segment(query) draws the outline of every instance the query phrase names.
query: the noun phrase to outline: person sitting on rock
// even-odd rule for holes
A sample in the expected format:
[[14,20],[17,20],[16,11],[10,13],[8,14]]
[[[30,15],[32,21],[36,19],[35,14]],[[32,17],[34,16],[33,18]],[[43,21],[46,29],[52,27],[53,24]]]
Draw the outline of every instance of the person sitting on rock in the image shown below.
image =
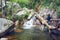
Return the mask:
[[[55,36],[59,37],[60,35],[60,23],[58,23],[58,27],[52,26],[54,25],[49,25],[46,20],[42,17],[40,15],[36,14],[37,16],[35,17],[37,17],[39,21],[41,21],[42,24],[47,26],[50,34],[52,35],[56,35],[54,36],[54,40],[56,40],[56,37]],[[50,15],[50,13],[47,18],[48,22],[49,22],[51,18]]]

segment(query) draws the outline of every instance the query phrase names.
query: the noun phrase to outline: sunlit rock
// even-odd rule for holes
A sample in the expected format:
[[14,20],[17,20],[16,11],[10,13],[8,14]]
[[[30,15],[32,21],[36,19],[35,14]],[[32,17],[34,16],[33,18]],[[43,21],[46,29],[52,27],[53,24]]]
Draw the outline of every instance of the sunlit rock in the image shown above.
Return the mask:
[[46,8],[40,8],[39,12],[40,16],[41,16],[46,19],[48,14],[50,14],[53,19],[56,19],[57,17],[57,15],[56,10],[52,9],[49,9],[48,7]]
[[4,32],[8,29],[13,25],[13,22],[9,20],[2,18],[0,18],[0,34]]
[[24,15],[26,13],[23,9],[22,11],[20,11],[15,15],[21,16],[19,15]]

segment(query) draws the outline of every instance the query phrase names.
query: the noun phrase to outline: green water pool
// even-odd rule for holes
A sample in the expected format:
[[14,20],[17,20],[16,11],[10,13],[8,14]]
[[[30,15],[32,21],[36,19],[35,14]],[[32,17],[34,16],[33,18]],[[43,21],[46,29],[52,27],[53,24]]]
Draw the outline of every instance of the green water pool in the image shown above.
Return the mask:
[[23,32],[16,33],[17,39],[18,40],[51,40],[51,37],[50,39],[49,34],[46,34],[46,33],[39,30],[39,29],[34,28],[32,29],[23,29]]

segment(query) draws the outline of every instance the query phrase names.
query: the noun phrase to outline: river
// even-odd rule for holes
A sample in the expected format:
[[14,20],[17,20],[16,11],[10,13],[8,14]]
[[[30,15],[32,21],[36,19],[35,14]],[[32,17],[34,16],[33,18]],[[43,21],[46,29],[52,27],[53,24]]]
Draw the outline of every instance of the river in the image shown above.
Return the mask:
[[23,29],[22,28],[23,32],[18,32],[16,33],[17,39],[18,40],[51,40],[49,36],[49,34],[47,34],[44,32],[43,32],[36,28],[31,28],[33,29]]

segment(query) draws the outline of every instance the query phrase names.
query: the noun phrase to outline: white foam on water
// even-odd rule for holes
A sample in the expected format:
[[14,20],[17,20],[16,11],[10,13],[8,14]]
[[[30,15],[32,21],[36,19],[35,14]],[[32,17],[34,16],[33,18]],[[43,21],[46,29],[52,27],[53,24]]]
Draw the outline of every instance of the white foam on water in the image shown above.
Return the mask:
[[23,29],[32,29],[30,28],[34,27],[33,23],[36,18],[35,17],[35,16],[28,21],[24,23],[24,25]]

